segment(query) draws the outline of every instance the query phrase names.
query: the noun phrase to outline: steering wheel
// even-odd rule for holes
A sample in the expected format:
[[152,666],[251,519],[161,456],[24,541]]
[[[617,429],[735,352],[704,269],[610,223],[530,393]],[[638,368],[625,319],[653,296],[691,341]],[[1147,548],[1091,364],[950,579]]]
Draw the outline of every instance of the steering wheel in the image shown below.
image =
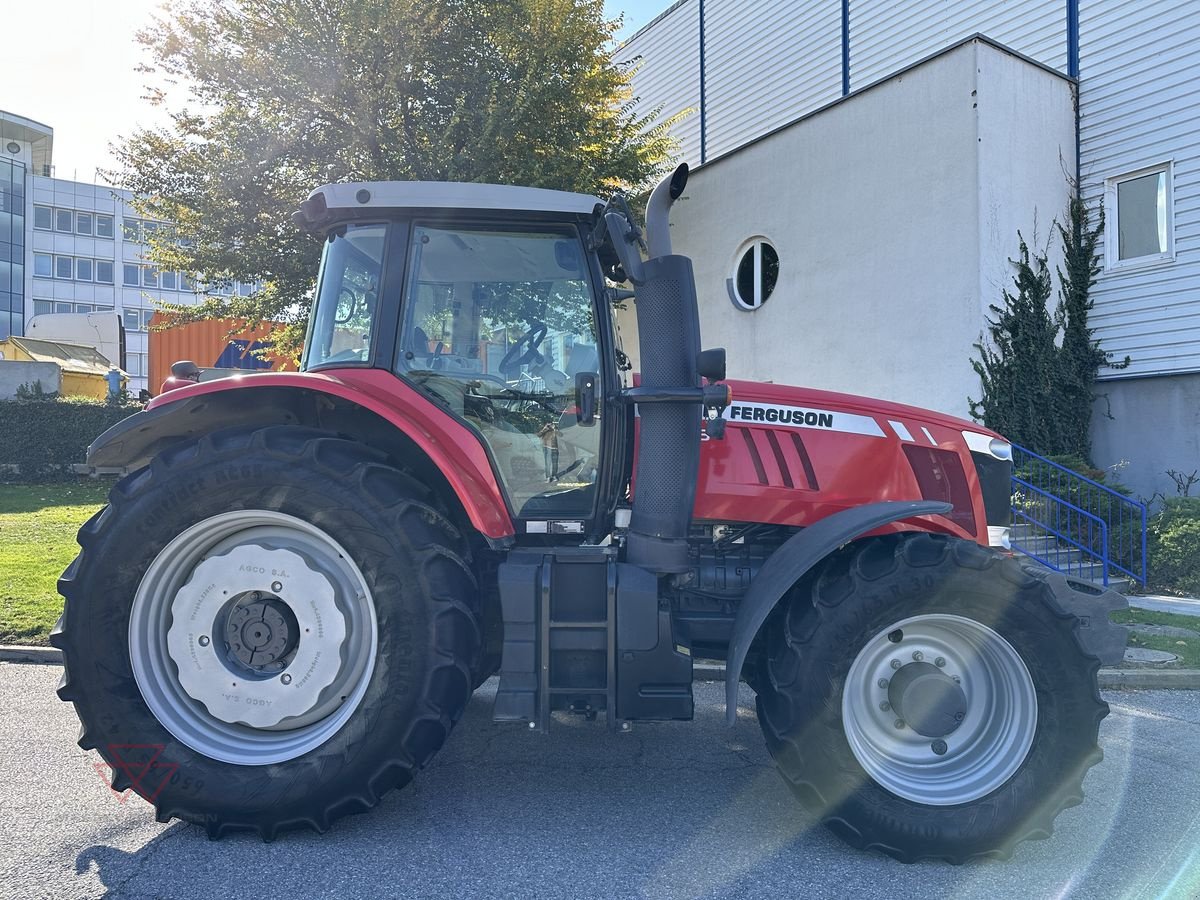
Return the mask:
[[547,335],[548,327],[545,322],[537,322],[524,334],[516,341],[503,357],[498,366],[499,371],[506,375],[533,361],[538,355],[538,348]]
[[[339,292],[337,306],[334,313],[334,323],[337,325],[345,325],[352,319],[357,311],[360,302],[356,294],[349,287],[343,287]],[[337,316],[337,308],[342,306],[342,296],[348,296],[349,300],[348,304],[349,310],[344,317]]]

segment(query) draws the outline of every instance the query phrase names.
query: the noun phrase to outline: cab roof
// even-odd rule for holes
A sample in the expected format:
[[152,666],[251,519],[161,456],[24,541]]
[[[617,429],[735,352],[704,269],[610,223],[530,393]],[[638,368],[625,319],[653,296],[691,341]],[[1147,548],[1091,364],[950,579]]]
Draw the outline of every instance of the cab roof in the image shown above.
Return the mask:
[[332,223],[374,211],[409,209],[435,210],[440,209],[533,212],[576,215],[589,215],[602,202],[594,196],[555,190],[519,186],[455,182],[394,181],[329,184],[314,190],[292,218],[302,229],[318,232]]

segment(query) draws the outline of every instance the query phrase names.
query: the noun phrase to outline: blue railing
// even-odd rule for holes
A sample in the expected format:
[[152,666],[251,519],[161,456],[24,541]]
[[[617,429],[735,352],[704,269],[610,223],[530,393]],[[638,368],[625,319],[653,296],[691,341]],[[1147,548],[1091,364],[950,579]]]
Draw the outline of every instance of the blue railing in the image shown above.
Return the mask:
[[1107,584],[1115,571],[1145,586],[1147,578],[1147,556],[1146,552],[1147,510],[1145,504],[1018,445],[1013,444],[1012,504],[1014,524],[1025,524],[1033,535],[1013,540],[1013,548],[1057,570]]

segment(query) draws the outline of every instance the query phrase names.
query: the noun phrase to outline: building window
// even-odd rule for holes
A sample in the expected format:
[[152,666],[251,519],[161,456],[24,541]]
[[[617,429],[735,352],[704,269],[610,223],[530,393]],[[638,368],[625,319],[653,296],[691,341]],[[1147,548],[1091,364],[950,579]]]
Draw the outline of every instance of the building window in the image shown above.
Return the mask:
[[147,266],[143,268],[142,276],[143,278],[143,286],[149,288],[158,288],[158,272],[157,268],[151,266]]
[[150,321],[156,311],[152,309],[141,311],[141,330],[145,331],[149,331]]
[[106,260],[97,260],[95,268],[95,279],[98,283],[113,284],[113,262]]
[[194,291],[193,279],[188,273],[180,272],[179,275],[179,282],[180,290],[187,291]]
[[777,283],[779,271],[779,259],[775,249],[765,238],[755,238],[743,245],[735,256],[734,270],[726,283],[730,297],[736,307],[743,310],[752,311],[761,307],[771,295]]
[[176,291],[177,283],[177,279],[175,271],[163,271],[160,275],[160,282],[162,289]]
[[127,331],[141,331],[140,324],[139,310],[135,309],[124,309],[122,315],[124,326]]
[[55,230],[59,232],[70,233],[74,232],[74,216],[72,210],[55,210],[55,221],[56,223]]
[[75,259],[76,277],[77,280],[86,281],[91,281],[93,276],[93,260],[84,258],[79,258]]
[[53,313],[54,306],[53,301],[35,299],[33,302],[33,313],[35,316]]
[[34,253],[34,275],[42,277],[52,277],[53,273],[53,257],[49,254]]
[[1172,162],[1167,162],[1106,180],[1106,206],[1113,218],[1105,240],[1107,265],[1111,270],[1174,260],[1173,185]]
[[34,206],[34,228],[41,230],[52,230],[53,224],[53,211],[50,207],[40,206]]
[[140,283],[139,278],[139,265],[127,263],[123,265],[123,283],[125,286],[138,287]]
[[92,235],[93,231],[93,218],[91,213],[80,212],[76,214],[76,233],[83,235]]
[[95,224],[96,237],[112,238],[114,234],[113,225],[113,217],[108,215],[103,215],[97,214]]
[[55,301],[54,308],[55,313],[64,314],[70,314],[74,312],[73,303],[68,302]]
[[66,256],[57,256],[55,259],[55,277],[61,279],[72,279],[74,266],[72,257]]
[[139,243],[141,242],[140,225],[139,221],[135,219],[124,219],[122,224],[123,236],[124,240]]

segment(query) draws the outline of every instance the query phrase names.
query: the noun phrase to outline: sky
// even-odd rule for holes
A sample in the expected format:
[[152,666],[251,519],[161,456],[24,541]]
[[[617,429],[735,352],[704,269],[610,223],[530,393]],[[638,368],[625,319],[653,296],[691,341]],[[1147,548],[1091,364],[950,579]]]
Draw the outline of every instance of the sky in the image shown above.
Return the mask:
[[[166,115],[144,100],[145,76],[135,70],[146,58],[134,35],[150,23],[162,0],[29,0],[5,4],[5,58],[7,76],[0,80],[0,109],[47,125],[54,129],[53,159],[56,177],[88,182],[104,182],[96,170],[115,167],[109,144],[139,128],[163,124]],[[673,0],[604,0],[609,16],[625,15],[618,39],[627,38],[669,6]]]

